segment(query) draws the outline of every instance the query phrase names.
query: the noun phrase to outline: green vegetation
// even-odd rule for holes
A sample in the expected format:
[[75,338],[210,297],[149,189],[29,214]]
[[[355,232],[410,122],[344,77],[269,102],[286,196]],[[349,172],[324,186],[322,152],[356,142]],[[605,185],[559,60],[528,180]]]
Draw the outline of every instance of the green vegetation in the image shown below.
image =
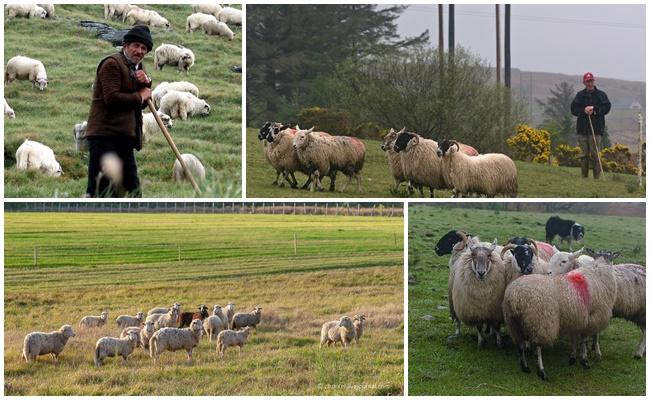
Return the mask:
[[[645,395],[645,360],[634,360],[632,355],[640,336],[640,331],[634,324],[615,318],[601,337],[603,361],[593,361],[591,370],[568,364],[569,343],[562,341],[553,349],[544,351],[545,366],[550,379],[547,383],[541,380],[534,374],[521,373],[515,348],[511,345],[504,350],[497,350],[492,338],[485,349],[477,349],[475,329],[462,327],[462,337],[447,346],[446,338],[455,331],[449,315],[447,293],[448,267],[449,256],[437,257],[433,249],[439,238],[452,229],[464,229],[490,241],[496,236],[501,244],[514,235],[543,240],[545,221],[553,214],[494,211],[418,205],[410,205],[409,210],[409,339],[409,395]],[[622,255],[617,262],[633,262],[645,264],[645,218],[561,214],[565,218],[572,218],[583,224],[586,230],[584,244],[595,249],[622,250]]]
[[[5,217],[5,395],[329,395],[403,394],[403,319],[402,218],[362,217],[246,215],[7,213]],[[92,349],[98,337],[119,335],[113,319],[118,315],[170,304],[178,300],[185,310],[191,310],[199,304],[223,304],[233,300],[239,312],[262,306],[262,321],[239,357],[233,348],[220,360],[205,339],[194,351],[194,363],[188,363],[185,352],[163,353],[157,367],[141,349],[137,349],[126,364],[111,358],[100,369],[92,366]],[[61,355],[58,366],[45,356],[30,366],[20,361],[23,337],[28,331],[51,331],[68,322],[77,332]],[[358,347],[318,350],[320,327],[324,321],[359,313],[368,315],[368,327]],[[85,315],[94,315],[104,310],[109,311],[109,323],[101,329],[77,331],[78,321]],[[34,246],[39,246],[39,268],[25,267]],[[181,262],[177,260],[177,246],[181,247]],[[297,252],[294,256],[294,232],[297,238]]]
[[[101,59],[115,51],[110,43],[96,38],[95,33],[78,25],[80,20],[106,22],[117,29],[127,27],[118,20],[108,21],[103,20],[103,5],[56,5],[57,18],[51,20],[34,20],[18,19],[5,21],[5,62],[17,54],[42,60],[46,68],[50,84],[44,92],[34,89],[25,81],[16,81],[5,88],[5,97],[16,113],[17,119],[5,119],[5,197],[79,197],[86,191],[88,154],[76,152],[72,132],[74,124],[87,119],[96,67]],[[182,121],[176,120],[170,132],[182,153],[192,153],[198,156],[206,167],[207,179],[201,186],[203,195],[209,197],[241,197],[241,75],[230,71],[231,66],[241,65],[242,32],[240,27],[232,27],[236,38],[231,42],[222,37],[206,36],[202,32],[185,33],[185,19],[192,12],[189,5],[155,5],[154,9],[170,21],[173,30],[152,29],[154,48],[163,43],[181,44],[192,49],[196,56],[196,62],[187,77],[169,65],[159,72],[153,68],[153,51],[145,57],[145,67],[156,84],[163,81],[189,80],[199,87],[200,94],[212,107],[211,115]],[[136,155],[144,197],[196,197],[189,183],[179,184],[171,181],[172,166],[175,158],[163,136],[159,133]],[[17,171],[15,167],[15,152],[26,137],[43,143],[53,149],[66,175],[60,178],[45,177],[41,173]]]

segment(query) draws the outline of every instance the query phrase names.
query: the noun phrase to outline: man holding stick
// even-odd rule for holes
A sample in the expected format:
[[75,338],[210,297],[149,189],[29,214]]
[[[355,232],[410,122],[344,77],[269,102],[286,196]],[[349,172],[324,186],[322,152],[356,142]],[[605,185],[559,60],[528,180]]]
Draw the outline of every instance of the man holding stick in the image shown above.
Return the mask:
[[578,117],[576,127],[578,143],[582,151],[581,162],[582,177],[587,179],[588,175],[590,158],[592,165],[594,179],[599,179],[601,173],[602,167],[598,152],[602,149],[602,139],[605,127],[605,115],[611,110],[611,104],[605,92],[598,89],[594,83],[594,77],[592,73],[588,72],[583,75],[583,82],[585,88],[577,93],[571,105],[571,110],[572,114]]
[[[124,37],[122,51],[106,57],[98,64],[86,134],[89,145],[88,183],[85,197],[115,197],[124,193],[130,197],[142,197],[134,151],[142,149],[142,109],[146,108],[151,97],[151,88],[152,82],[143,69],[142,61],[144,56],[153,49],[153,40],[148,26],[138,25],[129,30]],[[102,171],[103,161],[108,159],[107,154],[117,155],[121,183],[109,182],[107,171]]]

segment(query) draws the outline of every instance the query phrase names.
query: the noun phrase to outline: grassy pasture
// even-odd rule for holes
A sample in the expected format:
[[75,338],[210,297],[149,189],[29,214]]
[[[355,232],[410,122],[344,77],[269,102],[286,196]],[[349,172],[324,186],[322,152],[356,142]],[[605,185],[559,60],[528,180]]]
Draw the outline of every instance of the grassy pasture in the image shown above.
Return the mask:
[[[464,326],[461,338],[448,345],[445,338],[454,333],[454,326],[449,316],[447,292],[448,268],[448,256],[437,257],[433,250],[438,239],[451,229],[464,229],[480,236],[482,240],[491,241],[496,236],[501,244],[514,235],[525,236],[543,240],[545,222],[551,214],[444,208],[412,204],[409,208],[409,309],[408,313],[409,395],[641,395],[645,394],[645,360],[636,360],[631,356],[640,338],[640,330],[630,322],[614,319],[601,338],[603,358],[599,363],[591,358],[591,369],[585,370],[580,366],[569,366],[568,359],[570,344],[564,339],[552,349],[544,351],[544,364],[550,381],[543,382],[534,374],[535,360],[528,358],[534,373],[525,374],[520,370],[517,351],[511,344],[504,350],[497,350],[493,338],[484,349],[477,349],[475,330]],[[566,214],[562,216],[580,221],[586,228],[585,246],[621,250],[623,255],[616,262],[633,262],[645,265],[645,218]]]
[[[401,185],[398,191],[392,190],[394,182],[389,169],[386,154],[380,149],[381,141],[363,140],[366,147],[366,157],[362,175],[362,193],[357,192],[356,183],[351,183],[345,192],[329,192],[329,178],[323,179],[325,192],[312,192],[284,187],[280,188],[271,184],[275,179],[276,173],[264,157],[262,144],[257,138],[259,128],[247,128],[246,167],[247,196],[264,198],[321,197],[365,197],[369,198],[408,197],[405,185]],[[561,167],[551,166],[515,161],[519,172],[519,197],[543,198],[576,197],[594,198],[599,197],[645,197],[645,189],[639,189],[637,178],[630,175],[608,173],[599,181],[581,178],[579,168]],[[337,174],[337,190],[339,190],[347,179],[343,174]],[[451,197],[451,191],[437,189],[435,197]],[[300,185],[306,181],[306,177],[301,173],[295,173]],[[427,189],[424,196],[429,196]]]
[[[5,220],[5,395],[233,395],[342,394],[353,395],[398,394],[403,392],[403,318],[402,219],[374,217],[239,215],[6,213]],[[120,335],[113,319],[120,314],[129,314],[179,301],[187,311],[199,304],[223,304],[233,300],[239,312],[262,306],[262,322],[250,337],[241,356],[232,348],[220,360],[206,339],[194,351],[194,362],[188,363],[185,352],[163,353],[157,367],[141,349],[136,349],[125,365],[113,357],[100,368],[92,366],[93,345],[99,337]],[[44,355],[32,366],[19,361],[23,338],[28,331],[52,331],[65,323],[71,323],[78,335],[70,340],[57,365]],[[318,350],[320,327],[324,321],[359,313],[368,315],[368,326],[359,346]],[[109,324],[99,329],[78,330],[78,322],[83,315],[95,315],[103,310],[109,311]],[[39,268],[25,266],[24,252],[39,244]],[[293,233],[297,236],[297,256],[293,249]],[[181,246],[181,262],[177,261],[177,245]],[[166,245],[173,248],[173,252],[160,251]],[[44,313],[52,316],[50,320],[41,320]]]
[[[72,132],[74,124],[87,119],[96,69],[100,59],[116,51],[110,43],[96,38],[95,33],[80,26],[78,21],[87,20],[105,22],[117,29],[128,27],[116,19],[110,22],[103,20],[103,4],[65,5],[56,4],[56,18],[49,20],[29,20],[25,19],[5,20],[4,30],[5,40],[4,63],[17,54],[42,60],[47,71],[49,82],[47,89],[42,93],[25,81],[16,81],[6,86],[4,96],[15,111],[17,119],[5,119],[5,197],[79,197],[86,191],[88,154],[76,152]],[[235,36],[233,41],[214,36],[207,36],[198,30],[191,34],[185,33],[185,18],[192,13],[190,5],[144,5],[156,10],[170,21],[172,30],[152,29],[154,48],[163,43],[181,44],[193,50],[197,59],[187,77],[170,65],[157,72],[153,66],[153,51],[145,57],[144,65],[155,85],[163,81],[189,80],[198,86],[201,95],[213,108],[209,116],[174,121],[174,126],[170,131],[181,153],[193,153],[201,159],[207,171],[206,181],[201,184],[203,195],[209,197],[241,197],[241,89],[242,75],[229,70],[232,66],[241,65],[242,44],[241,27],[232,26]],[[144,197],[196,197],[190,185],[171,182],[171,172],[175,157],[161,133],[157,133],[136,156]],[[52,147],[66,175],[60,178],[53,178],[34,172],[17,171],[15,167],[15,152],[26,137]]]

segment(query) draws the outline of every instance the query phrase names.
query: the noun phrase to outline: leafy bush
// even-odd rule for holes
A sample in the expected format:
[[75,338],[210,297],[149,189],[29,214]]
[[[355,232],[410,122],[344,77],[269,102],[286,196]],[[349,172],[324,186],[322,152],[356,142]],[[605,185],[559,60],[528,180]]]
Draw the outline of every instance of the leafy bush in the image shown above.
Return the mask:
[[632,157],[628,147],[622,144],[615,144],[614,146],[605,148],[600,152],[600,155],[603,167],[606,172],[615,172],[629,174],[638,174],[638,169],[631,161]]
[[315,107],[303,109],[298,115],[299,126],[304,129],[308,129],[313,126],[318,130],[330,133],[336,135],[349,135],[351,132],[351,119],[350,114],[344,111],[336,111],[325,108]]
[[582,152],[580,148],[576,146],[572,146],[565,144],[561,144],[557,146],[554,156],[555,155],[558,165],[563,166],[576,167],[580,166],[580,156]]
[[550,135],[548,131],[541,129],[536,129],[524,124],[517,125],[516,134],[506,140],[507,145],[509,146],[514,158],[520,160],[537,163],[548,163],[549,159],[551,146]]
[[376,124],[371,122],[367,122],[359,125],[353,129],[353,136],[364,139],[370,139],[374,140],[381,139],[387,132],[387,130],[383,130]]

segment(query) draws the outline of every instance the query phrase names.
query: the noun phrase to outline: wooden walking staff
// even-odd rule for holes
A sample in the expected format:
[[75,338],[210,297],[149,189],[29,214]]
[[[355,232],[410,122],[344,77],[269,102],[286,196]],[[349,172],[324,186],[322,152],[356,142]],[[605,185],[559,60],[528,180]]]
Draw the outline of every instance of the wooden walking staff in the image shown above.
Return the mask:
[[589,122],[592,134],[592,137],[594,142],[594,146],[596,150],[597,157],[601,171],[602,174],[605,175],[599,151],[596,140],[595,133],[592,122],[591,117],[591,115],[588,115]]
[[185,163],[182,157],[171,136],[168,132],[163,122],[157,112],[154,105],[150,98],[147,102],[149,108],[168,143],[172,149],[177,159],[180,163],[186,175],[189,179],[193,187],[197,194],[202,194],[192,174]]

